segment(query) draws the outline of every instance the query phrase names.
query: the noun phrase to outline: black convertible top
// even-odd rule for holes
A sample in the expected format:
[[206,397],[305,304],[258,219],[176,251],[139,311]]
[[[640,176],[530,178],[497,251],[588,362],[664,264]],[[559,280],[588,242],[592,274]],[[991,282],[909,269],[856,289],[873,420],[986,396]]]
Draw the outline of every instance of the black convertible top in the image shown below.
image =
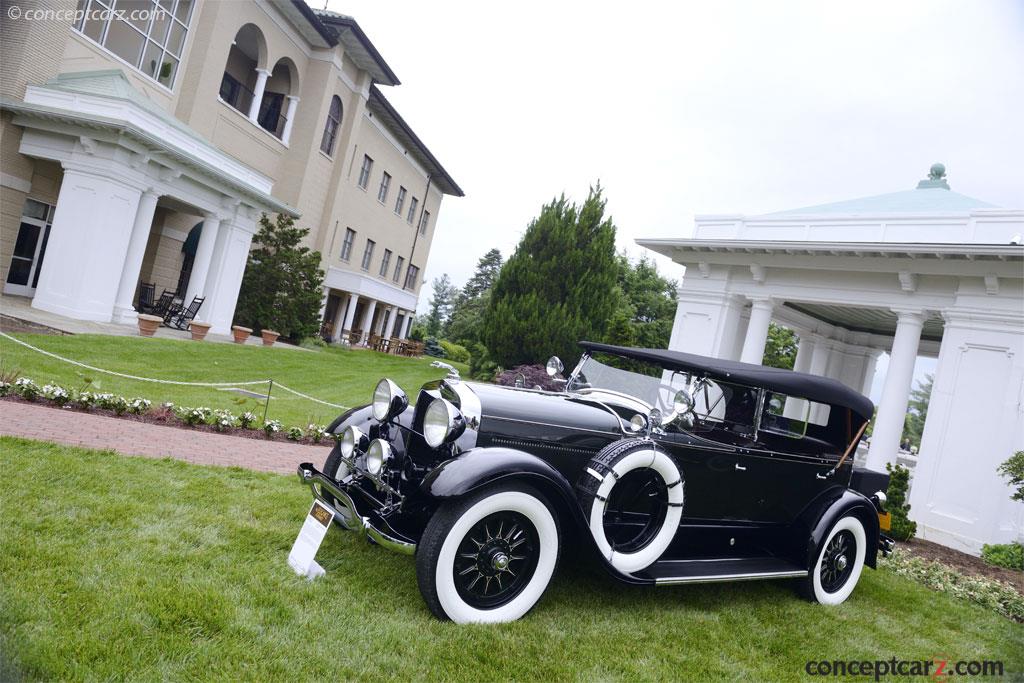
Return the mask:
[[836,380],[788,370],[702,356],[670,350],[623,347],[583,340],[579,345],[589,352],[601,352],[654,363],[666,369],[705,373],[710,376],[740,384],[764,388],[826,404],[849,408],[866,420],[872,419],[874,404],[866,397]]

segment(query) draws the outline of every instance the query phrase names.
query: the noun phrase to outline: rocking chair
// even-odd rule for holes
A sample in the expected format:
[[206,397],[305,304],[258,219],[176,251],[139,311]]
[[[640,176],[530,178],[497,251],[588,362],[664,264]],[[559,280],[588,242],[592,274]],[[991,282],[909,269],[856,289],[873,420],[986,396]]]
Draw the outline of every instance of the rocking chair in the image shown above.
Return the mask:
[[166,326],[181,330],[186,330],[190,322],[194,319],[206,297],[195,296],[187,308],[182,308],[175,312],[169,312],[165,318],[164,323]]

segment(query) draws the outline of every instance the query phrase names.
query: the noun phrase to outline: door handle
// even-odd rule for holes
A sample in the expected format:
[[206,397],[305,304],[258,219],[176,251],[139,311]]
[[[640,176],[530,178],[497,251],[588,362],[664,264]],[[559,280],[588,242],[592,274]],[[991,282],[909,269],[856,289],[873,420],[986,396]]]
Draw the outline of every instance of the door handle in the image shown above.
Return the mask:
[[742,466],[737,463],[736,465],[735,463],[735,469],[738,471],[745,471],[748,469],[744,466]]

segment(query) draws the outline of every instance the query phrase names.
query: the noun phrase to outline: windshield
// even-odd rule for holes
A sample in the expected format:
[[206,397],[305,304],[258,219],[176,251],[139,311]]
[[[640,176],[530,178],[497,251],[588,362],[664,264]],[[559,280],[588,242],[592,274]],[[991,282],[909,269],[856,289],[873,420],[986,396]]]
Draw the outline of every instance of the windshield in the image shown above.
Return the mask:
[[587,394],[597,392],[619,394],[641,401],[649,408],[657,408],[667,415],[673,412],[673,397],[678,390],[691,387],[692,379],[689,374],[662,370],[660,367],[639,361],[601,354],[605,363],[592,356],[585,356],[570,378],[567,387],[567,391]]

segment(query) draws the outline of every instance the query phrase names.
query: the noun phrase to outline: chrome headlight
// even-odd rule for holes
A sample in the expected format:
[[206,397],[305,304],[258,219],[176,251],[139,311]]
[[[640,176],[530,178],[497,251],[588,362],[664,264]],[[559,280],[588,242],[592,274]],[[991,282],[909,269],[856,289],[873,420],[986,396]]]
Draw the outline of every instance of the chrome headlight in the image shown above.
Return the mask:
[[404,411],[408,405],[408,399],[405,393],[390,379],[384,378],[377,385],[373,393],[372,406],[372,414],[375,419],[382,422],[389,420]]
[[393,451],[391,445],[387,442],[381,439],[376,439],[369,443],[366,458],[366,469],[372,475],[377,476],[383,471],[386,465],[393,457]]
[[465,428],[465,420],[461,413],[455,406],[445,399],[438,398],[433,400],[428,407],[425,414],[423,428],[424,437],[428,445],[432,448],[436,448],[449,441],[453,440],[462,434]]
[[368,442],[368,437],[360,430],[354,426],[349,426],[344,431],[339,446],[341,454],[345,459],[351,459],[357,450],[365,450]]

